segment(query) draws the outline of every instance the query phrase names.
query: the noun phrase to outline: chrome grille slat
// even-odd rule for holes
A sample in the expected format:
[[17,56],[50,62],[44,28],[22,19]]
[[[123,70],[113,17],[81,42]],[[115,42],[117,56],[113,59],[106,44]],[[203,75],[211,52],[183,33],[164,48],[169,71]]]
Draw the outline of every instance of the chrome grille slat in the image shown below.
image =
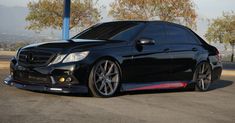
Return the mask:
[[[34,50],[26,50],[20,51],[19,56],[19,64],[23,65],[24,66],[45,66],[49,64],[55,55],[53,52],[42,50],[36,50],[32,49]],[[30,57],[32,57],[31,59],[27,58],[29,57],[29,54],[33,55]]]

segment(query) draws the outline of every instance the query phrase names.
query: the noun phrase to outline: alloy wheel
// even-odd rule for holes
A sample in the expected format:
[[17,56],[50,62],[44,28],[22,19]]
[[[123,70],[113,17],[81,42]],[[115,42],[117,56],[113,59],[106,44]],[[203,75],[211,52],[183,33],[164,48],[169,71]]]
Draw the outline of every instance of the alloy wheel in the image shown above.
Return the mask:
[[196,80],[197,82],[197,88],[202,91],[206,91],[208,90],[212,80],[211,79],[211,68],[209,64],[205,62],[205,63],[200,64],[198,67],[197,74],[197,78],[196,76],[197,80]]
[[116,91],[118,87],[119,83],[119,71],[117,65],[112,61],[108,60],[104,60],[100,62],[99,62],[95,68],[94,72],[93,81],[97,91],[101,94],[105,96],[109,96],[114,94]]

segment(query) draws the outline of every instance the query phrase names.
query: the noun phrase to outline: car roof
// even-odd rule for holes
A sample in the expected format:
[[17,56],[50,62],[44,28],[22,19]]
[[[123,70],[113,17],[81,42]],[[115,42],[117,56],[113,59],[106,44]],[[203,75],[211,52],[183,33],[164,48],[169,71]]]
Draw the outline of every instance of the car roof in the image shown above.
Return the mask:
[[149,23],[157,22],[158,23],[162,23],[166,24],[173,25],[180,27],[189,29],[189,28],[183,25],[171,22],[158,20],[145,21],[137,20],[120,20],[122,21],[117,20],[119,21],[115,21],[103,22],[106,23],[129,23],[133,22],[146,23],[146,24]]

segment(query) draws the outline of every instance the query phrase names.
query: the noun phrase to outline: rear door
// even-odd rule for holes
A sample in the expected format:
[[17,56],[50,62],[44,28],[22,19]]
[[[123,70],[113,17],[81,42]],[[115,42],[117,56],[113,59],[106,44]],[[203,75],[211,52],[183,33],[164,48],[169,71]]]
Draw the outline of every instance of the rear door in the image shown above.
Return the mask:
[[170,45],[170,50],[172,57],[172,79],[177,80],[191,80],[193,75],[193,69],[194,69],[197,62],[197,57],[199,56],[201,49],[200,43],[199,42],[192,34],[187,28],[173,24],[167,24],[166,27],[167,39],[167,43],[171,44]]
[[134,44],[133,59],[133,64],[132,64],[134,68],[132,73],[133,73],[132,77],[134,78],[130,79],[136,82],[155,82],[166,81],[171,79],[170,75],[171,69],[171,57],[172,57],[169,53],[169,45],[164,43],[166,40],[166,33],[164,27],[164,23],[158,22],[150,22],[146,27],[138,37],[137,37],[135,43],[139,40],[144,39],[154,40],[156,44],[148,45],[139,45],[136,43]]

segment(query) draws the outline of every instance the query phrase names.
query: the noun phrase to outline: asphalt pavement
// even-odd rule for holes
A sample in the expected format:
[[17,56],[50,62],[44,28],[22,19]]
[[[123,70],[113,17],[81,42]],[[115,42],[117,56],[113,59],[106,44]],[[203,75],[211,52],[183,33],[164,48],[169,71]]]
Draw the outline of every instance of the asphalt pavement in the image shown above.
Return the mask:
[[[221,80],[212,84],[209,92],[200,92],[176,90],[158,91],[142,91],[123,93],[119,96],[111,98],[95,98],[87,95],[75,94],[59,94],[35,92],[18,89],[14,87],[10,87],[3,84],[2,81],[7,75],[9,69],[0,69],[0,123],[30,123],[34,122],[47,123],[51,122],[62,123],[66,122],[69,123],[172,123],[170,122],[179,123],[235,123],[235,76],[222,75]],[[233,65],[229,65],[225,68],[232,70]]]

